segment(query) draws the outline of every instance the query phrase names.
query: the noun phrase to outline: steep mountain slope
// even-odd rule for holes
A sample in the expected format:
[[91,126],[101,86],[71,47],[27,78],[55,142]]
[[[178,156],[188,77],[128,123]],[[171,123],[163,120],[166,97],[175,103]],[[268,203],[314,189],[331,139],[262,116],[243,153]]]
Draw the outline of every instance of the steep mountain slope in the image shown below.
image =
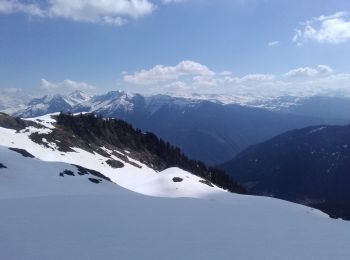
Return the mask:
[[[246,196],[224,192],[206,194],[202,199],[181,198],[175,199],[144,196],[124,189],[100,177],[89,174],[80,175],[81,168],[69,164],[54,162],[44,162],[30,156],[23,150],[14,151],[0,146],[0,194],[0,241],[1,245],[0,258],[9,260],[16,259],[194,259],[232,259],[233,255],[237,259],[348,259],[350,255],[348,248],[350,226],[348,222],[331,219],[321,212],[299,205],[269,198]],[[101,179],[100,183],[92,182],[89,178]],[[55,152],[47,150],[47,155]]]
[[349,188],[350,182],[350,125],[345,126],[315,126],[288,132],[263,143],[251,147],[238,155],[231,161],[221,167],[254,194],[268,195],[316,207],[324,210],[334,216],[350,219],[350,192]]
[[[216,169],[206,167],[203,163],[190,160],[177,148],[172,146],[150,133],[142,133],[123,121],[99,118],[92,114],[88,114],[75,116],[60,114],[25,120],[11,117],[0,113],[0,145],[17,148],[24,148],[30,153],[40,159],[48,161],[59,161],[79,165],[100,172],[116,183],[131,190],[149,195],[161,195],[173,197],[185,196],[196,197],[212,192],[224,191],[211,183],[234,192],[245,192],[241,187],[229,179],[227,175]],[[161,183],[170,187],[163,192],[157,190],[155,194],[147,188],[147,183],[155,185]],[[170,169],[178,166],[183,169]]]
[[185,154],[194,159],[203,161],[210,165],[215,165],[230,159],[239,152],[251,145],[268,139],[276,135],[292,129],[303,127],[310,125],[325,123],[322,119],[269,111],[265,109],[241,106],[236,104],[225,104],[217,100],[203,100],[199,97],[193,98],[170,97],[165,95],[145,96],[118,91],[114,91],[103,95],[97,95],[74,105],[66,101],[72,96],[62,97],[63,102],[53,101],[48,103],[44,100],[39,102],[44,103],[47,109],[39,110],[34,105],[15,114],[21,117],[30,117],[55,112],[65,111],[80,112],[93,112],[106,117],[120,118],[145,131],[150,131],[173,144],[180,147]]

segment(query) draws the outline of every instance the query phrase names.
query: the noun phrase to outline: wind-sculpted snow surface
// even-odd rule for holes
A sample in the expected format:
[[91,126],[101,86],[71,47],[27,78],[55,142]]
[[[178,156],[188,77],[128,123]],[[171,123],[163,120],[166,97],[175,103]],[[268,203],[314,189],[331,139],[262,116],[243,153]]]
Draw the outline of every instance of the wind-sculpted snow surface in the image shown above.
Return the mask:
[[[200,199],[186,198],[160,198],[141,195],[127,190],[103,178],[97,185],[87,179],[95,176],[90,174],[80,175],[77,167],[65,163],[43,162],[36,158],[24,157],[20,154],[5,147],[0,147],[0,162],[8,168],[0,168],[0,259],[10,260],[15,259],[43,260],[50,259],[201,259],[349,259],[350,223],[345,221],[331,219],[317,210],[276,199],[241,195],[224,192],[207,194]],[[176,171],[177,176],[185,181],[187,172],[182,174]],[[74,174],[59,176],[66,169]],[[166,175],[171,173],[174,169],[169,169]],[[157,190],[160,185],[151,186]]]

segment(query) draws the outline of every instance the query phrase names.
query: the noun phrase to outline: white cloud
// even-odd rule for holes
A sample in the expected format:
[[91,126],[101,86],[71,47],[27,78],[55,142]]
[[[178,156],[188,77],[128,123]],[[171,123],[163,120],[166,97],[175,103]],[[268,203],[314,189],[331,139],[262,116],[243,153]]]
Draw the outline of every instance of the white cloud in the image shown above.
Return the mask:
[[271,74],[248,74],[242,77],[235,77],[228,75],[224,75],[224,77],[219,78],[216,80],[220,83],[225,85],[226,84],[231,85],[233,84],[238,85],[259,84],[265,82],[269,82],[275,80],[275,75]]
[[124,16],[136,18],[152,13],[155,7],[154,4],[147,0],[117,0],[119,1],[111,0],[98,1],[94,0],[50,0],[51,5],[49,9],[49,15],[55,17],[61,17],[71,19],[76,21],[99,22],[106,20],[114,20]]
[[194,77],[193,78],[193,85],[201,86],[205,86],[209,87],[218,85],[217,84],[217,80],[213,77],[203,76],[196,76]]
[[174,93],[179,94],[187,92],[213,93],[217,91],[222,92],[224,89],[229,90],[233,90],[238,88],[253,89],[258,87],[256,86],[267,85],[275,81],[276,76],[271,74],[248,74],[241,77],[233,76],[233,73],[229,71],[224,71],[220,73],[216,73],[205,65],[192,61],[183,61],[174,66],[157,65],[148,70],[141,70],[131,74],[126,73],[122,73],[124,81],[132,86],[132,87],[139,86],[139,91],[144,92],[150,91],[156,93]]
[[36,3],[29,3],[28,1],[20,0],[0,0],[0,13],[8,14],[15,13],[25,13],[34,16],[49,18],[62,18],[80,22],[87,22],[109,24],[120,26],[127,22],[128,18],[133,18],[135,19],[152,13],[156,9],[156,5],[149,0],[105,0],[101,1],[89,0],[56,0],[36,1]]
[[275,76],[271,74],[250,74],[246,75],[239,80],[242,82],[254,81],[263,82],[270,81],[275,79]]
[[349,87],[350,83],[350,74],[344,73],[332,74],[322,77],[318,77],[306,78],[300,81],[295,81],[291,78],[279,77],[266,81],[243,81],[238,79],[229,81],[223,82],[211,93],[230,93],[238,96],[255,97],[262,97],[293,96],[302,96],[325,95],[334,95],[350,97],[350,91]]
[[322,76],[333,73],[333,69],[330,67],[326,65],[318,65],[318,66],[314,68],[308,67],[302,67],[294,69],[291,70],[284,74],[285,77],[309,77]]
[[13,0],[0,0],[0,13],[9,14],[19,12],[25,13],[30,15],[35,16],[43,17],[46,13],[36,4],[25,2],[22,3],[21,1]]
[[341,73],[337,74],[332,74],[328,76],[319,78],[313,78],[312,80],[302,81],[297,83],[293,82],[289,82],[288,89],[287,93],[291,93],[297,96],[299,95],[302,96],[323,95],[342,96],[350,97],[350,91],[349,87],[350,83],[350,74],[346,73]]
[[292,70],[282,75],[264,74],[258,74],[254,73],[241,76],[235,76],[231,71],[225,71],[220,73],[216,73],[205,65],[190,61],[184,61],[175,66],[170,66],[158,65],[148,70],[141,70],[134,73],[123,73],[125,83],[136,92],[148,93],[163,93],[181,95],[186,95],[191,93],[222,94],[233,94],[238,96],[255,97],[269,97],[290,95],[299,96],[322,95],[339,95],[350,96],[350,74],[346,73],[341,73],[335,74],[332,68],[326,65],[320,65],[313,67],[303,67]]
[[113,17],[105,16],[107,17],[103,17],[103,23],[110,25],[121,26],[127,23],[128,21],[127,19],[120,17]]
[[317,69],[319,75],[326,75],[330,74],[334,72],[333,70],[330,66],[326,65],[318,65],[316,69]]
[[319,43],[323,43],[336,44],[342,43],[350,41],[350,23],[349,16],[347,12],[337,12],[337,13],[327,16],[322,15],[302,23],[301,23],[300,27],[295,29],[295,32],[292,40],[299,45],[306,41],[315,41]]
[[200,82],[209,81],[215,76],[214,72],[204,65],[193,61],[186,60],[181,62],[175,66],[170,66],[158,65],[148,70],[143,70],[136,72],[133,74],[124,74],[124,80],[129,83],[141,85],[145,85],[158,84],[164,82],[177,80],[181,78],[189,78],[195,81]]
[[232,74],[232,72],[230,71],[222,71],[220,74],[220,75],[225,76],[231,76]]
[[[24,104],[30,100],[31,96],[20,88],[6,88],[4,89],[0,89],[0,109],[2,110],[10,108],[15,108],[20,105]],[[10,110],[6,111],[10,113]]]
[[41,79],[41,82],[40,89],[45,92],[52,93],[60,93],[62,94],[71,92],[77,90],[86,91],[90,91],[96,89],[96,87],[87,83],[83,82],[79,82],[68,79],[62,81],[57,83],[51,82],[45,79]]
[[188,0],[162,0],[162,3],[165,4],[177,3],[181,3],[186,1]]
[[280,45],[280,41],[270,41],[272,42],[268,42],[268,46],[271,47],[279,46]]
[[[193,91],[192,87],[187,84],[186,82],[179,81],[175,81],[173,82],[172,82],[165,84],[162,88],[165,94],[166,93],[182,93],[190,91]],[[160,90],[156,87],[155,87],[154,91],[158,91]]]

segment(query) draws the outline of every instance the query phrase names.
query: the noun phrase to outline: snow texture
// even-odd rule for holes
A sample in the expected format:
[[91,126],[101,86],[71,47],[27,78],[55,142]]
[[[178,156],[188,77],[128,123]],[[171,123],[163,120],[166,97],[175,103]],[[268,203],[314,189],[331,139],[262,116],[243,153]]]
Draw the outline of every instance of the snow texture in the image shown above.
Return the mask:
[[[209,194],[201,199],[185,198],[174,199],[144,196],[127,190],[115,184],[104,180],[98,185],[88,181],[87,176],[77,175],[75,166],[54,162],[43,162],[38,159],[25,157],[5,147],[0,147],[1,162],[9,168],[0,168],[0,246],[0,259],[33,259],[38,260],[45,259],[349,259],[350,223],[345,221],[331,219],[319,211],[277,199],[233,194],[221,192]],[[60,177],[59,173],[66,169],[73,171],[75,176]]]

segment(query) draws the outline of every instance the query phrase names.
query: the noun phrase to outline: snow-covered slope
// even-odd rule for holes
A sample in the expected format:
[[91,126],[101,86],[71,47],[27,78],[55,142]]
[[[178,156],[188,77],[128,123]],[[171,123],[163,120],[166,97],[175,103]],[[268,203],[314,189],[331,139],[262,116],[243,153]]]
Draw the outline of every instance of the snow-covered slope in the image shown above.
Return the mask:
[[[222,193],[225,191],[190,173],[177,168],[172,168],[159,172],[140,162],[134,159],[130,156],[128,151],[114,151],[101,147],[105,155],[93,152],[89,152],[80,148],[75,148],[70,152],[63,152],[59,150],[56,143],[52,143],[44,139],[41,144],[33,141],[29,136],[34,133],[50,133],[54,127],[55,120],[49,115],[26,120],[29,122],[35,122],[37,126],[29,126],[19,131],[12,129],[0,127],[0,145],[7,147],[24,149],[39,159],[44,161],[63,162],[82,166],[99,172],[121,186],[133,191],[148,195],[171,197],[202,197],[209,194]],[[107,162],[111,160],[124,164],[120,168],[113,167]],[[120,156],[128,158],[122,161]]]
[[125,111],[132,111],[135,105],[133,101],[135,94],[122,91],[110,91],[109,93],[94,96],[90,99],[82,102],[72,109],[73,111],[94,112],[99,113],[99,112],[108,110],[111,111],[117,110],[119,109]]
[[32,197],[64,196],[75,195],[97,194],[113,192],[117,191],[117,185],[97,173],[70,164],[59,162],[46,162],[34,157],[23,149],[14,149],[0,146],[0,170],[0,199],[8,199]]
[[[349,259],[350,223],[344,221],[331,219],[319,211],[295,204],[271,198],[238,195],[225,192],[211,193],[201,199],[183,198],[172,199],[145,196],[124,189],[108,181],[89,174],[80,176],[78,167],[63,163],[41,161],[35,158],[25,157],[20,153],[0,146],[0,259],[36,259],[166,259]],[[74,176],[67,174],[59,175],[66,170],[73,172]],[[88,178],[102,179],[99,183],[92,182]],[[165,174],[170,174],[173,169]]]

